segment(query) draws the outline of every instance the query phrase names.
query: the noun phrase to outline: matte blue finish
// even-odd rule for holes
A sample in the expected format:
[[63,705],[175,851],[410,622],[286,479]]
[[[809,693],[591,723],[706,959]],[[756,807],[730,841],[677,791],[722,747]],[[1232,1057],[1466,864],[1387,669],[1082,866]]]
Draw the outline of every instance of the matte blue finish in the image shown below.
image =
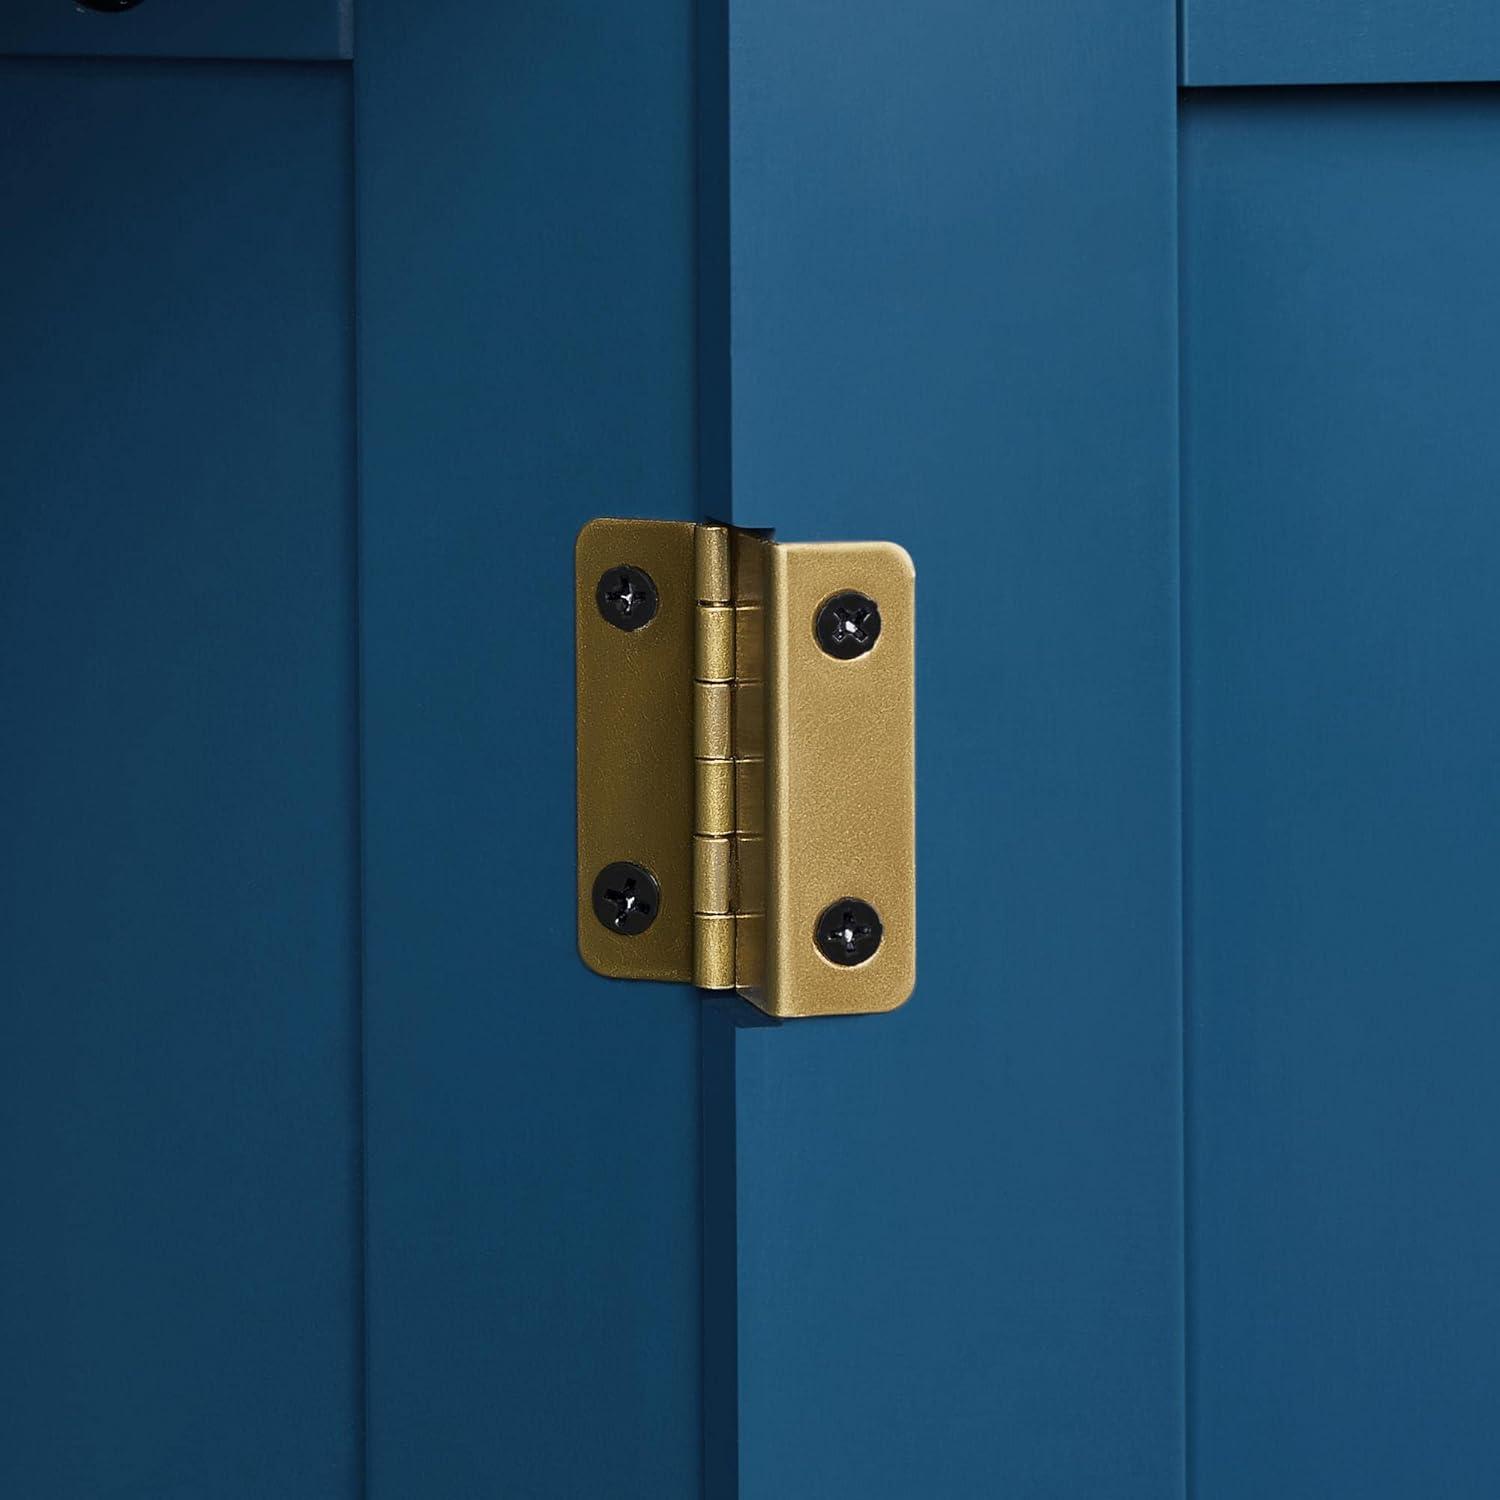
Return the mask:
[[341,69],[30,62],[0,64],[0,169],[8,215],[0,298],[6,484],[0,511],[0,873],[0,1494],[20,1500],[322,1500],[359,1494],[361,1440],[356,741],[348,76]]
[[1472,1497],[1500,1494],[1500,1277],[1500,1149],[1495,1080],[1500,1064],[1500,614],[1500,361],[1499,95],[1486,90],[1192,97],[1183,138],[1188,673],[1190,1276],[1194,1493],[1217,1500]]
[[370,1496],[691,1498],[700,1474],[699,997],[688,987],[610,983],[586,972],[575,951],[572,540],[581,523],[599,513],[690,516],[694,508],[692,22],[688,0],[579,0],[542,6],[363,0],[357,70],[360,254],[369,1228]]
[[[361,59],[344,66],[133,59],[0,62],[0,170],[16,231],[0,287],[0,1494],[38,1500],[336,1500],[476,1496],[910,1500],[1004,1495],[1406,1500],[1500,1494],[1500,94],[1488,89],[1189,93],[1183,96],[1180,201],[1171,0],[563,0],[547,7],[361,0]],[[894,536],[919,563],[920,987],[889,1017],[772,1025],[731,999],[606,982],[574,954],[571,541],[598,514],[727,514],[789,537]],[[1203,18],[1249,16],[1225,0],[1188,0],[1194,81],[1482,75],[1496,57],[1486,9],[1299,9],[1263,52],[1226,40],[1211,80]],[[16,0],[0,20],[0,51],[335,57],[348,52],[348,8],[166,1],[112,19]]]
[[1500,81],[1500,7],[1492,0],[1182,0],[1182,81],[1194,86]]
[[137,8],[120,12],[103,12],[85,8],[73,0],[4,0],[0,16],[0,53],[71,56],[146,56],[162,58],[248,58],[332,60],[351,56],[354,0],[141,0]]
[[706,1068],[731,1076],[707,1104],[732,1111],[735,1147],[727,1205],[710,1193],[710,1243],[733,1245],[739,1295],[731,1316],[710,1310],[707,1382],[738,1381],[738,1431],[709,1430],[710,1493],[743,1500],[1088,1495],[1164,1500],[1183,1491],[1178,814],[1174,14],[1169,0],[1093,0],[1067,7],[993,5],[986,0],[816,5],[777,0],[730,7],[728,38],[727,376],[734,519],[791,537],[890,536],[909,545],[918,566],[920,976],[915,997],[897,1014],[707,1034]]

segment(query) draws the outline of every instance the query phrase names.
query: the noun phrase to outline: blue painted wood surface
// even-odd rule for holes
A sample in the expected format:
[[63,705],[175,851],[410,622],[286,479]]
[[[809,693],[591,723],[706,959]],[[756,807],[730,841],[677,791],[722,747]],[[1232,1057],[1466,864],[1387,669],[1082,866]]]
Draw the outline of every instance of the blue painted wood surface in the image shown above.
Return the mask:
[[732,5],[727,36],[726,358],[729,444],[719,453],[737,519],[793,538],[885,536],[907,543],[918,564],[920,982],[896,1015],[708,1033],[706,1108],[732,1111],[734,1151],[708,1201],[710,1244],[735,1257],[736,1306],[709,1309],[708,1383],[737,1382],[737,1430],[709,1429],[709,1493],[743,1500],[1097,1494],[1158,1500],[1182,1493],[1178,821],[1174,14],[1166,0],[1021,7],[982,3],[822,5]]
[[[354,130],[347,69],[28,59],[0,64],[0,164],[18,226],[4,248],[9,491],[0,515],[0,1182],[10,1213],[0,1289],[0,1494],[64,1496],[767,1496],[1180,1495],[1211,1497],[1490,1495],[1500,1482],[1489,1395],[1500,1375],[1500,1315],[1486,1256],[1496,1234],[1500,822],[1495,627],[1500,106],[1488,90],[1187,95],[1182,140],[1188,807],[1188,1358],[1184,1388],[1177,670],[1177,178],[1170,4],[707,6],[698,26],[696,164],[692,0],[481,8],[364,0]],[[573,953],[570,537],[589,515],[725,512],[793,537],[887,535],[919,563],[921,985],[896,1016],[768,1026],[732,1003],[590,976]],[[159,50],[294,54],[277,6],[232,21]],[[356,729],[353,387],[361,388],[363,713]],[[1300,62],[1352,79],[1393,53],[1378,26]],[[368,1240],[361,1258],[360,881],[364,879]],[[359,159],[359,358],[352,339],[351,150]]]
[[1494,1271],[1500,1219],[1496,1073],[1500,1065],[1500,614],[1500,304],[1494,295],[1500,256],[1500,98],[1488,91],[1388,91],[1193,97],[1183,118],[1189,842],[1189,1306],[1193,1334],[1193,1492],[1223,1500],[1500,1494],[1500,1285]]
[[1184,83],[1199,86],[1500,81],[1500,7],[1492,0],[1182,0],[1182,74]]
[[8,206],[0,305],[5,474],[0,531],[0,1495],[88,1500],[322,1500],[359,1494],[361,1440],[356,751],[349,79],[343,69],[27,61],[0,65],[0,173]]
[[146,56],[160,58],[249,58],[303,60],[346,60],[352,53],[354,0],[140,0],[134,9],[113,12],[94,10],[72,0],[5,0],[0,13],[0,53],[67,56]]
[[581,0],[531,7],[365,0],[361,8],[356,150],[359,164],[369,1204],[370,1496],[692,1497],[700,1475],[699,998],[689,987],[613,984],[586,972],[575,951],[572,540],[595,514],[691,516],[694,504],[692,18],[688,0]]

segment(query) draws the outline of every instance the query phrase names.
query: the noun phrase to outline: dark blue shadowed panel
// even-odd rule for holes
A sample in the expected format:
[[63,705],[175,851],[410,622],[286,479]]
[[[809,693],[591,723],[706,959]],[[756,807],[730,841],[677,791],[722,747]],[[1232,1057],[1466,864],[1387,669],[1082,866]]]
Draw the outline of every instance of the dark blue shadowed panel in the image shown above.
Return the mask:
[[0,290],[0,405],[5,429],[0,529],[0,1424],[0,1493],[22,1500],[322,1500],[358,1494],[361,1443],[356,744],[348,75],[341,69],[29,62],[0,65],[0,172],[8,215]]
[[543,5],[363,0],[358,71],[366,801],[371,1495],[375,1500],[483,1496],[673,1500],[698,1494],[700,1466],[699,997],[687,987],[612,983],[586,972],[575,949],[572,539],[583,521],[601,513],[690,517],[694,508],[691,8],[687,0],[573,0]]
[[0,53],[71,56],[147,56],[161,58],[253,58],[303,60],[343,60],[351,56],[354,0],[141,0],[128,10],[100,10],[75,0],[4,0],[0,21]]
[[1492,0],[1183,0],[1182,68],[1184,84],[1201,86],[1486,81],[1500,80],[1500,7]]
[[[1094,1495],[1160,1500],[1182,1493],[1182,1383],[1178,814],[1174,12],[1169,0],[1021,6],[974,1],[811,5],[778,0],[730,7],[726,343],[708,349],[726,361],[731,441],[712,456],[732,474],[734,518],[794,538],[887,537],[907,544],[918,566],[919,974],[915,997],[897,1014],[746,1029],[733,1035],[732,1081],[708,1099],[733,1112],[735,1178],[712,1194],[711,1242],[737,1257],[737,1308],[709,1310],[709,1384],[738,1379],[738,1432],[710,1432],[710,1493],[751,1500]],[[851,725],[850,816],[860,816],[856,727]],[[706,1063],[723,1077],[725,1039],[710,1032]]]
[[1189,1259],[1195,1492],[1219,1500],[1384,1500],[1500,1494],[1500,1192],[1500,476],[1500,194],[1500,90],[1192,97],[1184,121],[1189,877]]

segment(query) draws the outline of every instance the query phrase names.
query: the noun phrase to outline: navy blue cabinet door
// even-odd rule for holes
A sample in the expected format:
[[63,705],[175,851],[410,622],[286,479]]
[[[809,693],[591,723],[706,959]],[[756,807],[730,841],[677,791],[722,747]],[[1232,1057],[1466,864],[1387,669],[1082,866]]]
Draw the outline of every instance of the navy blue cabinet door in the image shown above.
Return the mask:
[[[706,1391],[727,1385],[738,1402],[708,1429],[709,1493],[742,1497],[1092,1495],[1162,1500],[1182,1487],[1182,1386],[1178,809],[1174,30],[1171,0],[1018,7],[962,0],[944,5],[730,5],[724,52],[726,133],[728,488],[735,519],[795,537],[892,536],[917,562],[918,984],[895,1015],[743,1029],[724,1016],[704,1112],[732,1112],[722,1159],[711,1161],[709,1220],[734,1283],[735,1315],[710,1327]],[[716,1258],[703,1268],[712,1291],[727,1272]]]
[[688,987],[612,985],[585,970],[575,948],[572,539],[596,513],[690,517],[694,510],[692,17],[688,0],[570,0],[540,5],[375,2],[361,6],[356,67],[365,873],[370,1495],[375,1496],[695,1496],[701,1469],[699,999]]
[[[1119,1499],[1488,1496],[1500,1488],[1497,1224],[1500,922],[1499,491],[1500,40],[1484,6],[1413,0],[1080,0],[1063,7],[962,0],[557,0],[548,4],[145,1],[123,12],[18,0],[0,21],[4,482],[0,515],[0,1493],[48,1500],[503,1496],[819,1500],[1038,1495]],[[890,537],[918,564],[919,987],[895,1015],[768,1024],[737,1001],[593,976],[574,951],[572,546],[598,514],[728,518],[794,539]]]

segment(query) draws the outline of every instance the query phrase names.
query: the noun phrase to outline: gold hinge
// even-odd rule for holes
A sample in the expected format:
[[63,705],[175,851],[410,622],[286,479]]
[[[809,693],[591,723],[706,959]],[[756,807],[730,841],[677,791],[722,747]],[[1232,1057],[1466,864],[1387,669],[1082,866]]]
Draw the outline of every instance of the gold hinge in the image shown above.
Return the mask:
[[735,990],[770,1015],[781,1017],[889,1011],[907,1000],[915,983],[914,766],[914,570],[906,551],[891,543],[784,544],[745,529],[681,522],[599,519],[583,527],[576,548],[579,947],[588,966],[611,977],[690,981],[705,989]]

